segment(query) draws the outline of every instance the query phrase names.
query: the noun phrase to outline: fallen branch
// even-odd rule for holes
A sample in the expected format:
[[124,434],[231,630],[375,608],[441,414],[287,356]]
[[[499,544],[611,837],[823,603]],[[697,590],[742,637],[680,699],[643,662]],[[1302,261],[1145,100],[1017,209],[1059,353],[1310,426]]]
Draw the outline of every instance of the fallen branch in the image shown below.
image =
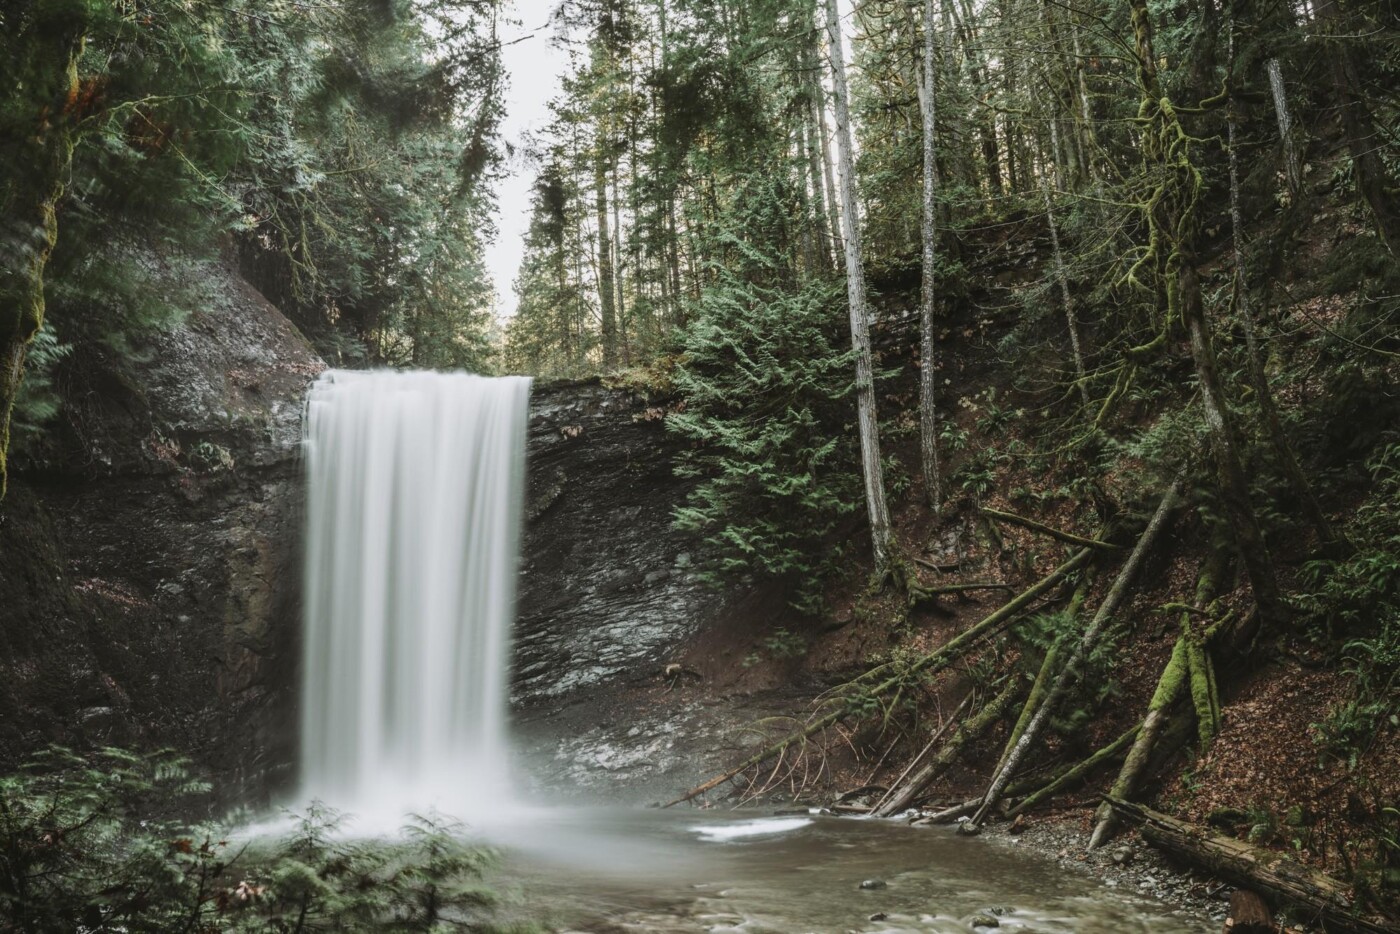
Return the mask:
[[[1020,612],[1086,562],[1092,553],[1089,549],[1082,549],[1040,581],[937,650],[923,657],[903,671],[894,675],[870,689],[869,693],[878,695],[902,683],[914,674],[931,674],[945,668],[980,641],[998,634],[1018,618]],[[744,760],[740,765],[695,787],[662,807],[669,808],[705,793],[787,749],[792,744],[801,741],[847,718],[856,712],[842,702],[836,708],[806,726]],[[857,682],[869,679],[878,668],[858,678]]]
[[1178,480],[1169,488],[1091,622],[1079,641],[1064,668],[1056,677],[1046,698],[996,775],[986,793],[981,807],[964,828],[975,833],[991,808],[996,806],[1008,781],[1035,742],[1053,710],[1079,675],[1079,670],[1127,592],[1129,586],[1175,506],[1182,482]]
[[1368,934],[1395,934],[1400,931],[1400,924],[1393,919],[1364,917],[1359,914],[1345,883],[1303,866],[1278,853],[1260,848],[1234,838],[1211,833],[1204,828],[1120,799],[1104,795],[1104,799],[1121,819],[1136,825],[1147,842],[1189,863],[1205,868],[1225,880],[1270,896],[1280,903],[1305,909],[1331,931],[1353,931]]
[[932,587],[911,586],[911,595],[914,601],[941,595],[954,594],[990,590],[1014,590],[1010,584],[985,582],[987,583],[969,583],[948,585]]
[[1121,551],[1121,546],[1099,540],[1081,536],[1054,528],[1028,518],[983,506],[980,511],[983,515],[996,520],[1022,527],[1075,546],[1111,551]]
[[1099,767],[1117,757],[1139,733],[1142,723],[1135,725],[1107,746],[1095,752],[1054,779],[1040,789],[1029,795],[1007,812],[1007,817],[1014,817],[1034,807],[1044,800],[1082,779]]
[[958,717],[971,701],[975,691],[968,693],[944,722],[939,726],[923,749],[909,763],[904,770],[890,787],[875,804],[872,810],[879,814],[884,803],[900,786],[905,779],[950,727],[956,722]]
[[979,738],[993,725],[1000,720],[1019,693],[1019,686],[1014,678],[996,698],[986,704],[980,712],[960,725],[954,735],[932,760],[922,768],[901,788],[898,781],[887,796],[888,800],[876,805],[874,816],[887,817],[906,809],[929,784],[945,772],[956,760],[965,746]]

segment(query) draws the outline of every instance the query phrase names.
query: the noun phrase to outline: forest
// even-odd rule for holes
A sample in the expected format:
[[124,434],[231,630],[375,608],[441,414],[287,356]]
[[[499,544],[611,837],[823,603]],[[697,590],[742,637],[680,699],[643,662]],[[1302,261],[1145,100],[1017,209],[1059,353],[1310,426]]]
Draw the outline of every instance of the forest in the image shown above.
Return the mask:
[[[376,758],[336,759],[337,712],[362,702],[336,693],[340,626],[390,659],[374,737],[387,758],[461,742],[451,768],[499,778],[465,752],[553,760],[552,795],[594,756],[611,801],[681,810],[825,808],[814,820],[878,817],[958,850],[1009,839],[1122,872],[1149,846],[1193,887],[1169,922],[1140,906],[1121,929],[1265,931],[1400,931],[1400,4],[1386,0],[6,0],[0,16],[0,693],[0,931],[710,930],[692,903],[604,922],[568,915],[574,894],[516,898],[510,835],[486,846],[436,810],[419,811],[390,843],[340,834],[356,806],[329,807],[338,775]],[[491,685],[481,700],[449,687],[451,710],[519,725],[519,741],[420,715],[396,727],[405,682],[435,683],[391,633],[436,612],[427,592],[449,577],[453,610],[427,640],[498,615],[444,679]],[[514,100],[507,53],[521,43],[563,63],[547,121],[517,140],[502,129]],[[889,904],[821,905],[773,921],[771,894],[733,912],[775,930],[840,930],[917,915],[892,877]],[[526,218],[514,281],[492,274],[486,253],[503,214]],[[998,926],[981,901],[943,894],[962,928],[931,920],[863,930],[949,931]],[[1063,930],[1023,905],[1063,885],[999,894],[1026,931]],[[276,841],[236,829],[279,802],[295,813]],[[477,373],[493,384],[367,382],[392,373]],[[530,178],[529,203],[503,203],[500,184],[519,172]],[[853,862],[862,897],[894,869]],[[472,505],[523,501],[523,519]]]

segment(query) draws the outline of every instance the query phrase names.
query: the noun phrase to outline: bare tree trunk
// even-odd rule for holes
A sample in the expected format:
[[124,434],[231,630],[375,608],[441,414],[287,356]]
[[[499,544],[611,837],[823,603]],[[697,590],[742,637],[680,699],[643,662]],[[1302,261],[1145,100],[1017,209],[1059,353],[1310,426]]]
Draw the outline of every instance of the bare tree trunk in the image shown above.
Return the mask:
[[922,123],[923,167],[922,214],[922,269],[920,339],[920,444],[922,474],[926,499],[937,514],[941,501],[941,484],[937,440],[936,383],[936,196],[939,183],[936,156],[936,37],[934,0],[924,0],[923,13],[924,32],[922,74],[919,90]]
[[[1079,393],[1086,408],[1091,404],[1076,312],[1069,287],[1051,191],[1048,173],[1043,171],[1040,175],[1040,186],[1053,252],[1053,265],[1069,334]],[[1052,102],[1047,115],[1052,142],[1052,150],[1059,150],[1060,144],[1057,109]],[[1049,39],[1050,25],[1047,7],[1043,2],[1040,6],[1041,18]]]
[[[827,223],[830,230],[833,249],[833,263],[835,254],[840,251],[843,238],[838,206],[839,195],[833,172],[833,162],[827,116],[825,94],[816,60],[817,49],[814,45],[811,75],[811,97],[816,116],[815,124],[819,132],[819,148],[826,193]],[[819,41],[814,30],[814,44]]]
[[[1290,194],[1295,199],[1300,195],[1302,185],[1300,161],[1293,133],[1291,116],[1288,107],[1285,85],[1280,64],[1276,58],[1270,58],[1266,64],[1284,156],[1285,175]],[[1231,114],[1231,130],[1230,152],[1233,160],[1235,154],[1233,140],[1234,122]],[[1228,40],[1233,51],[1233,33]]]
[[830,62],[833,81],[842,229],[847,276],[850,325],[856,361],[856,383],[859,436],[876,575],[881,578],[891,570],[893,544],[881,463],[871,349],[863,267],[860,249],[860,226],[852,150],[848,92],[837,0],[826,0],[827,26]]
[[601,320],[602,362],[604,369],[613,368],[617,362],[617,344],[613,265],[611,239],[609,226],[608,185],[608,168],[605,150],[608,144],[607,133],[600,126],[594,162],[595,206],[597,230],[598,289]]

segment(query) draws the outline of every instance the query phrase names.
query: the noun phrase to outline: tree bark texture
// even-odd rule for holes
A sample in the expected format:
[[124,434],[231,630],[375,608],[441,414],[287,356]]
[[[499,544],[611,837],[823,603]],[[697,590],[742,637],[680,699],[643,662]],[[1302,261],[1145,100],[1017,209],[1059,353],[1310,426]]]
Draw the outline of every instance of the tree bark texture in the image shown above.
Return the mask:
[[837,0],[826,0],[828,43],[833,83],[842,231],[844,245],[851,335],[856,361],[856,383],[858,426],[862,455],[862,463],[876,574],[881,577],[889,571],[893,557],[893,542],[881,462],[867,302],[861,248],[861,237],[849,110],[849,97]]

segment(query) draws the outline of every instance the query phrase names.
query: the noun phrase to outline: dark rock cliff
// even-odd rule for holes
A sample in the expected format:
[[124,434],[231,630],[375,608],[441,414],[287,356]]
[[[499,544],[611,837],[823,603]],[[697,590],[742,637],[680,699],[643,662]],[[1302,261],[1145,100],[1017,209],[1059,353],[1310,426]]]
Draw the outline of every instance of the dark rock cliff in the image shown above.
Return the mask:
[[51,742],[174,746],[217,773],[233,789],[267,789],[287,770],[293,740],[286,715],[293,686],[297,607],[300,402],[306,384],[325,367],[296,329],[227,265],[213,265],[200,273],[199,310],[124,358],[95,346],[79,346],[62,373],[64,408],[60,423],[30,452],[0,512],[0,765],[10,765],[38,746]]
[[[31,445],[0,513],[0,770],[46,743],[174,746],[214,773],[230,796],[262,800],[292,779],[295,753],[301,483],[297,452],[303,391],[324,365],[292,325],[228,265],[215,265],[200,275],[200,310],[127,357],[80,345],[63,372],[64,413],[40,445]],[[535,386],[528,444],[529,480],[513,698],[518,707],[542,711],[654,675],[688,637],[724,608],[723,597],[694,578],[692,548],[671,526],[671,512],[686,490],[673,471],[674,442],[664,431],[660,408],[594,381]]]
[[688,637],[723,610],[725,598],[694,575],[694,543],[672,528],[672,511],[684,498],[689,483],[674,476],[675,439],[665,432],[661,408],[639,397],[591,382],[539,385],[533,395],[528,447],[529,486],[516,643],[514,701],[519,706],[533,706],[603,682],[654,674]]

